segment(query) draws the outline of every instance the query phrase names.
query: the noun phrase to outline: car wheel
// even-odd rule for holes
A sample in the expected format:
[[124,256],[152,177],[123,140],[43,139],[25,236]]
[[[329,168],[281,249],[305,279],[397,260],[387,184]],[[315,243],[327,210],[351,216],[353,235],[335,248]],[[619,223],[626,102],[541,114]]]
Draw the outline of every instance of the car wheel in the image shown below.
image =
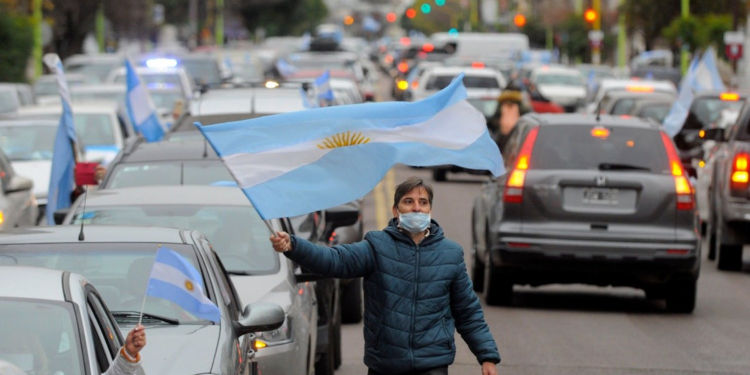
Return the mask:
[[335,349],[333,329],[328,329],[329,342],[328,347],[326,353],[322,353],[318,360],[315,364],[315,375],[333,375],[335,368],[335,358],[334,347]]
[[447,175],[447,170],[440,168],[434,168],[432,172],[434,181],[440,181],[438,182],[446,181]]
[[710,215],[710,220],[707,224],[706,232],[706,236],[708,239],[708,253],[707,258],[710,260],[716,260],[717,238],[716,228],[715,224],[717,219],[713,212]]
[[342,339],[341,336],[342,312],[340,308],[341,304],[339,299],[339,308],[337,309],[337,313],[334,319],[334,339],[333,343],[334,363],[334,369],[338,369],[341,365],[342,361],[342,352],[341,343]]
[[471,273],[472,280],[473,286],[473,290],[477,292],[482,292],[484,285],[484,265],[479,259],[477,252],[475,250],[473,258]]
[[686,281],[674,282],[669,288],[666,301],[667,310],[675,313],[692,313],[695,307],[697,288],[697,280],[688,280]]
[[342,323],[349,324],[354,323],[358,323],[362,320],[363,312],[362,299],[363,295],[362,286],[362,278],[351,279],[348,283],[346,283],[342,289],[341,300],[341,309]]
[[513,290],[513,284],[511,280],[501,274],[497,268],[492,264],[490,252],[488,252],[488,257],[485,263],[484,278],[484,299],[488,305],[496,305],[509,306],[512,304]]
[[718,258],[717,265],[718,269],[722,270],[731,271],[737,271],[741,270],[742,264],[742,245],[728,245],[720,244],[718,250]]

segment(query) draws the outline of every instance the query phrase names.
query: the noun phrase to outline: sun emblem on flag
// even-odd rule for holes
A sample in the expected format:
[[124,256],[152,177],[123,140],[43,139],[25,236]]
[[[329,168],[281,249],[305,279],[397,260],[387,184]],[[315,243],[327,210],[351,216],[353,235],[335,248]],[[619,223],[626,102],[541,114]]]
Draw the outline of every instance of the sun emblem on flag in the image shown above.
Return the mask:
[[346,131],[325,138],[322,142],[317,145],[319,149],[331,149],[350,146],[368,143],[370,142],[370,138],[365,136],[360,132],[356,132]]
[[185,287],[188,291],[192,292],[194,290],[194,286],[192,282],[188,280],[186,280],[185,283]]

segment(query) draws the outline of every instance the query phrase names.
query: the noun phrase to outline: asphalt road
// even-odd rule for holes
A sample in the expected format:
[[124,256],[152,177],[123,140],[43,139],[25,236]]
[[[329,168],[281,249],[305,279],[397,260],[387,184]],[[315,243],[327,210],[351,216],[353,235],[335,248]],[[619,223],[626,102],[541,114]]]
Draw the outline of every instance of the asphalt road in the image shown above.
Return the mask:
[[[554,285],[536,288],[516,286],[514,307],[484,307],[485,317],[498,344],[503,360],[500,367],[500,374],[750,374],[750,249],[746,248],[744,272],[717,272],[714,262],[704,260],[700,274],[697,307],[692,315],[667,314],[661,302],[648,301],[640,290],[625,288],[602,288],[579,285]],[[468,265],[470,242],[469,222],[472,203],[486,177],[461,174],[449,174],[447,182],[433,183],[435,194],[433,216],[444,228],[446,235],[464,246]],[[366,230],[380,229],[383,221],[391,217],[393,186],[412,174],[432,181],[428,170],[399,166],[370,194],[365,198],[364,213]],[[343,375],[366,374],[366,367],[362,364],[363,350],[362,325],[343,326],[343,364],[336,374]],[[454,365],[450,367],[451,374],[480,374],[480,368],[466,345],[457,334],[458,353]]]

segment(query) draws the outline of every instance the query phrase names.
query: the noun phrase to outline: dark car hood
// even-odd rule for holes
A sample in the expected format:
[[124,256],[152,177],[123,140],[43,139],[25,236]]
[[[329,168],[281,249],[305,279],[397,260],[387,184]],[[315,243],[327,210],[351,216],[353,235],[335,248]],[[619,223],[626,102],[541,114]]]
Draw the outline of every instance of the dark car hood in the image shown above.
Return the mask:
[[[186,325],[173,326],[146,326],[147,344],[141,352],[142,356],[142,365],[145,374],[159,374],[163,375],[172,374],[178,375],[209,373],[214,359],[217,343],[220,333],[220,325]],[[134,327],[133,325],[120,325],[123,337],[127,335],[128,331]]]

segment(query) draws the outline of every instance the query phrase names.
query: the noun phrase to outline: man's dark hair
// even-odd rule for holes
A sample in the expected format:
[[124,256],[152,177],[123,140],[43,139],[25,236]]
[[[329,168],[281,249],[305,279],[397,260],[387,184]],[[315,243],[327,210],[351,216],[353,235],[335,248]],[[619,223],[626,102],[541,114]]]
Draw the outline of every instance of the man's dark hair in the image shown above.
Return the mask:
[[402,197],[412,190],[419,187],[422,187],[427,191],[429,203],[432,207],[433,195],[433,191],[431,186],[427,184],[420,178],[415,177],[411,177],[406,180],[397,186],[395,190],[393,207],[397,208],[399,202]]

